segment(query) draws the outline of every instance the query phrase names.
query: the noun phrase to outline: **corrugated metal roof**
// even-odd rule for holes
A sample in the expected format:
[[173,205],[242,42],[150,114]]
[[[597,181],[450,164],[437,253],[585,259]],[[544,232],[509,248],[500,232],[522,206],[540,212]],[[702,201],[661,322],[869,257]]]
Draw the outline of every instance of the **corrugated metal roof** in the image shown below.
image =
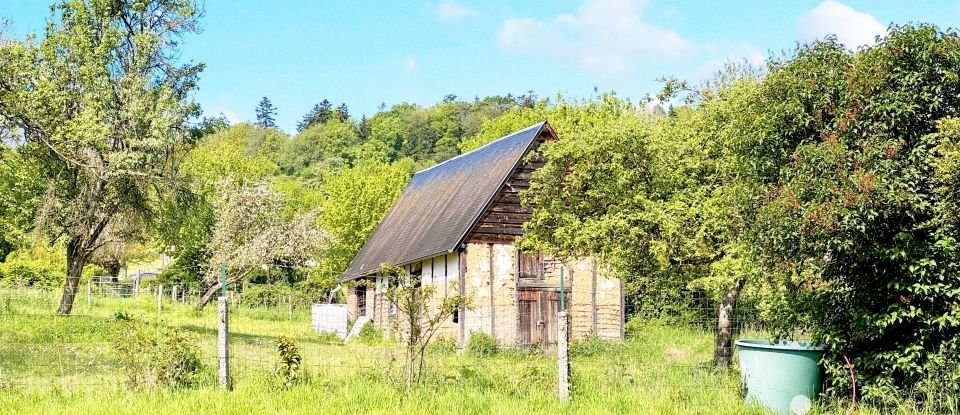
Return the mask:
[[547,122],[541,122],[489,143],[481,147],[416,173],[389,212],[380,223],[343,275],[343,281],[373,273],[384,263],[402,265],[454,251],[543,129]]

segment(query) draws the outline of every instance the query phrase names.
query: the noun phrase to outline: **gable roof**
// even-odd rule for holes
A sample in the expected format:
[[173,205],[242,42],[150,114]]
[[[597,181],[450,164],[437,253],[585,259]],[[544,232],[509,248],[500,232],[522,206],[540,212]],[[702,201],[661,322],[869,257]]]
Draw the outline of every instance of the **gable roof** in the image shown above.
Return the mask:
[[458,247],[507,179],[539,136],[545,129],[552,134],[549,125],[544,121],[498,139],[472,151],[452,158],[416,173],[387,214],[364,245],[342,276],[344,281],[371,274],[383,263],[401,265],[452,252]]

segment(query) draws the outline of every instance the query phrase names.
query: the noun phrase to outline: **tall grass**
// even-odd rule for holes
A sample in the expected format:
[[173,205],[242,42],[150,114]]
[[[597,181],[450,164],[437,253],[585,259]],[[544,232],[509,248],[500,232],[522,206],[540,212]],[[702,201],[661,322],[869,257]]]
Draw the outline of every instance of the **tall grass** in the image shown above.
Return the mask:
[[[617,413],[658,414],[762,414],[764,410],[742,403],[737,372],[714,369],[711,365],[713,335],[694,328],[653,322],[633,325],[629,340],[612,343],[592,338],[571,344],[572,402],[562,403],[556,399],[557,362],[554,355],[502,349],[490,355],[459,353],[450,347],[432,347],[429,351],[427,372],[420,386],[408,393],[399,380],[402,349],[388,342],[369,345],[352,342],[340,345],[310,331],[309,310],[300,309],[290,318],[286,306],[254,309],[242,307],[231,311],[231,349],[234,390],[224,391],[215,388],[216,338],[216,311],[212,308],[197,311],[193,305],[167,302],[158,314],[155,297],[145,295],[135,298],[96,298],[90,306],[80,297],[74,317],[53,316],[56,293],[0,291],[0,413],[152,414],[357,413],[449,413],[594,414]],[[112,351],[113,333],[122,325],[114,318],[118,313],[135,318],[148,319],[194,332],[199,342],[206,373],[200,385],[193,388],[128,390],[118,371]],[[285,390],[277,387],[272,373],[277,356],[274,339],[282,334],[296,341],[303,357],[303,381]],[[830,402],[821,413],[846,413],[846,402]],[[902,414],[917,413],[923,409],[904,404],[892,408]],[[857,413],[874,414],[880,411],[862,406]]]

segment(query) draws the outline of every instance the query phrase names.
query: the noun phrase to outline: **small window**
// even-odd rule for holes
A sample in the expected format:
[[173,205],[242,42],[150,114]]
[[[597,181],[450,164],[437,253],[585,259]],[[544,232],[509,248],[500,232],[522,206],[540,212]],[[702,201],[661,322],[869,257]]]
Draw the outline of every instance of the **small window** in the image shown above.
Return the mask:
[[519,252],[519,277],[522,279],[543,279],[543,273],[542,256],[538,253],[533,253]]

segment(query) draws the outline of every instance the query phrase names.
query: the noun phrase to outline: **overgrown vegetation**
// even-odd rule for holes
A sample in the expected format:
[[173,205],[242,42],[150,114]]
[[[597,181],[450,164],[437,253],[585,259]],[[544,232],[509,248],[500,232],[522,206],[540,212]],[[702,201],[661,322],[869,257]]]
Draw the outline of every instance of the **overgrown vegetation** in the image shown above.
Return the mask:
[[144,321],[131,318],[126,313],[117,313],[115,317],[120,322],[112,341],[112,347],[118,359],[120,369],[125,376],[127,384],[132,388],[175,387],[191,387],[198,383],[203,369],[195,336],[175,327],[164,324]]

